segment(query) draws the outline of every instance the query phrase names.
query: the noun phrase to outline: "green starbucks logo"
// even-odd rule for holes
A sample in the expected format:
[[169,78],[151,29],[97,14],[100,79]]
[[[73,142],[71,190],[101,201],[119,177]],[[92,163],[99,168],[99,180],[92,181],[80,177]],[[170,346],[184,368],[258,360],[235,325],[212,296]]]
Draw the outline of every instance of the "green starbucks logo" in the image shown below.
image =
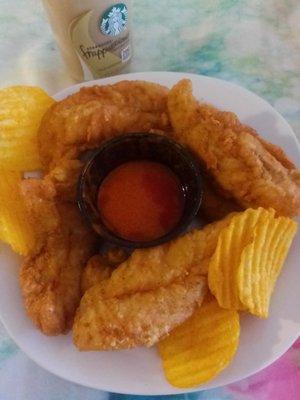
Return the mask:
[[111,7],[106,10],[102,16],[100,23],[100,29],[103,34],[109,36],[116,36],[120,34],[126,27],[128,18],[128,10],[125,4],[119,3]]

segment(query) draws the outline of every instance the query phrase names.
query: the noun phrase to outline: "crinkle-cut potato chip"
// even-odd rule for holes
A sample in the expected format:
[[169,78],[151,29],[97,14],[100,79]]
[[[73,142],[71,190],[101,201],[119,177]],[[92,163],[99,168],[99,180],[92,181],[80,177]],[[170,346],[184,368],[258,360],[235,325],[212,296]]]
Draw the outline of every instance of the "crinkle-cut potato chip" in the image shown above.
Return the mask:
[[256,239],[244,249],[241,259],[237,277],[239,298],[247,310],[254,315],[264,318],[268,316],[269,305],[272,293],[290,247],[297,228],[296,222],[283,216],[276,219],[274,218],[269,219],[264,225],[257,226],[256,231]]
[[[224,229],[220,234],[216,250],[210,261],[208,278],[210,291],[214,294],[218,301],[220,306],[230,309],[242,310],[245,308],[239,298],[237,279],[238,273],[237,273],[243,251],[246,246],[254,240],[254,229],[258,223],[263,223],[268,219],[269,211],[261,208],[257,210],[249,209],[242,213],[237,214],[231,221],[228,227]],[[270,214],[274,216],[274,212],[270,211]]]
[[208,281],[210,289],[217,299],[220,306],[228,309],[247,310],[260,317],[267,317],[270,299],[274,286],[296,231],[296,223],[290,219],[285,217],[276,218],[274,209],[249,209],[233,217],[229,226],[224,229],[219,236],[217,248],[209,263]]
[[158,348],[166,378],[171,385],[180,388],[185,388],[199,385],[211,379],[215,376],[228,365],[235,353],[238,345],[240,329],[238,312],[234,310],[227,310],[219,306],[216,300],[209,295],[206,298],[202,306],[197,309],[192,316],[181,325],[173,330],[165,339],[158,343]]
[[41,88],[28,86],[12,86],[0,90],[0,129],[3,128],[7,129],[9,128],[14,129],[20,127],[24,127],[28,126],[39,127],[41,117],[45,112],[55,101],[45,93]]
[[0,168],[3,168],[16,171],[31,171],[41,169],[41,164],[38,147],[37,140],[35,139],[27,139],[21,138],[21,139],[9,141],[1,142],[0,138]]
[[12,170],[25,171],[33,170],[41,168],[37,142],[37,133],[42,117],[48,109],[55,101],[50,97],[41,89],[36,87],[22,86],[13,86],[0,90],[0,167]]
[[1,240],[9,244],[14,251],[22,255],[27,255],[33,247],[35,242],[35,234],[28,220],[28,216],[26,208],[19,190],[19,184],[21,180],[21,174],[17,172],[8,171],[0,168],[0,236]]

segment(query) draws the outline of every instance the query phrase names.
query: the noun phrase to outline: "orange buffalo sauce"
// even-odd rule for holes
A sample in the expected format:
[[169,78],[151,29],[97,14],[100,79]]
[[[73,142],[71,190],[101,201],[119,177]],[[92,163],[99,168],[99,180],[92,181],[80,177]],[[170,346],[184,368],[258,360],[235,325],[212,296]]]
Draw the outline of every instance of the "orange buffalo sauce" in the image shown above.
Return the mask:
[[184,195],[179,181],[175,174],[167,167],[160,163],[149,161],[132,161],[121,165],[108,174],[101,185],[98,194],[98,207],[102,220],[109,230],[120,237],[127,240],[134,241],[150,241],[163,236],[172,230],[178,223],[182,215],[184,207]]

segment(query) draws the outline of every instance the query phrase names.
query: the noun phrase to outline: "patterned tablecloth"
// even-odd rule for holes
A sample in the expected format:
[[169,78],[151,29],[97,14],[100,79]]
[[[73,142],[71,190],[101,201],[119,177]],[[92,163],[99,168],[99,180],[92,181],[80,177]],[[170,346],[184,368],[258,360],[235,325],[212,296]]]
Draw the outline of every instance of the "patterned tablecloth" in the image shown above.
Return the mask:
[[[134,0],[134,43],[135,53],[131,71],[161,70],[184,71],[213,76],[236,82],[264,97],[288,119],[300,139],[300,4],[299,0]],[[0,0],[0,66],[1,86],[19,83],[40,85],[51,94],[71,84],[63,65],[49,29],[39,0]],[[101,400],[109,397],[113,400],[126,399],[134,397],[115,395],[89,389],[69,383],[41,369],[24,355],[9,337],[0,322],[0,400]],[[300,400],[300,340],[289,351],[270,367],[250,378],[224,388],[178,397],[195,399],[220,400]]]

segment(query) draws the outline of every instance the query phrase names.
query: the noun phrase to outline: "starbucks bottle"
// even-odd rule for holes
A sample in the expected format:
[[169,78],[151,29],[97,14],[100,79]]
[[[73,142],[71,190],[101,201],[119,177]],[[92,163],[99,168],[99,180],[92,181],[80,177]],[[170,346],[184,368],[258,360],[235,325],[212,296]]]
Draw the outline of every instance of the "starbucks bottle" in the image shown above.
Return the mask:
[[95,79],[111,75],[118,73],[128,67],[132,54],[130,24],[131,12],[131,1],[125,0],[114,1],[104,0],[43,0],[44,5],[54,34],[59,46],[62,55],[72,78],[78,81]]

